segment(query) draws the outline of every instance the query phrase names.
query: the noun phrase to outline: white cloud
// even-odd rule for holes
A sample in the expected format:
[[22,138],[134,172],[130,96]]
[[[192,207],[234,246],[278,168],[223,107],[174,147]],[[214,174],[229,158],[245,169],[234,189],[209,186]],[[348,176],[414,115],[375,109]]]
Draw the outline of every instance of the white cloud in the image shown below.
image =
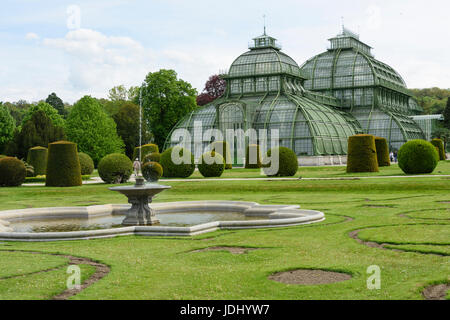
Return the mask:
[[207,45],[195,45],[187,46],[183,44],[178,47],[165,48],[158,51],[146,48],[139,42],[129,37],[108,36],[98,31],[87,29],[70,30],[63,38],[46,38],[41,42],[45,47],[64,52],[67,67],[66,71],[66,81],[73,90],[73,96],[78,96],[69,100],[77,99],[86,93],[99,97],[106,97],[108,90],[114,86],[122,84],[126,86],[139,85],[144,80],[146,73],[156,71],[162,68],[176,70],[180,78],[191,83],[200,92],[203,88],[204,84],[210,75],[217,73],[230,65],[239,49],[233,53],[230,49],[219,48]]
[[138,42],[128,37],[107,36],[97,31],[86,29],[79,29],[77,30],[69,31],[64,38],[47,38],[43,40],[43,45],[54,49],[61,50],[65,53],[66,59],[69,69],[67,76],[67,80],[73,89],[79,92],[88,92],[93,95],[101,96],[105,96],[108,90],[114,86],[120,84],[130,85],[138,83],[144,78],[145,74],[154,62],[154,56],[151,50],[145,48]]

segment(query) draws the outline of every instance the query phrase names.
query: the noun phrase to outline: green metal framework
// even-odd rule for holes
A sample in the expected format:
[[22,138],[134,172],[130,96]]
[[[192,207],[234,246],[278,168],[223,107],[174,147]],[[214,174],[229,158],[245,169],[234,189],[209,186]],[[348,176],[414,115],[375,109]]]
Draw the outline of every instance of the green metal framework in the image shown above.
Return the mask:
[[316,56],[304,63],[301,68],[304,73],[308,75],[308,80],[304,82],[305,89],[333,96],[339,101],[340,108],[352,114],[358,121],[365,132],[386,138],[392,149],[399,149],[402,144],[411,139],[424,139],[424,134],[421,129],[411,117],[411,116],[422,111],[409,92],[402,77],[391,67],[375,59],[371,52],[371,47],[360,41],[359,36],[344,28],[343,33],[334,38],[330,39],[331,45],[327,51]]
[[444,118],[442,114],[438,114],[434,115],[422,115],[414,116],[412,117],[415,122],[420,126],[425,135],[425,139],[429,141],[430,140],[432,139],[432,135],[433,131],[441,126],[441,122],[445,119]]
[[[352,115],[339,109],[339,101],[333,97],[319,93],[306,91],[303,86],[306,76],[294,60],[280,51],[280,47],[276,43],[275,39],[265,34],[254,39],[254,45],[249,46],[250,50],[237,58],[232,64],[227,75],[223,75],[227,82],[227,88],[224,96],[209,104],[194,111],[179,123],[175,128],[187,129],[191,136],[195,136],[194,121],[202,121],[203,130],[214,128],[222,130],[231,129],[266,129],[269,135],[266,143],[270,143],[270,130],[279,129],[279,145],[291,148],[300,156],[343,155],[347,154],[347,140],[349,136],[362,132],[360,125]],[[191,142],[190,150],[194,152],[195,158],[199,157],[209,142],[203,142],[202,147],[196,146]],[[177,143],[167,140],[165,148]],[[266,149],[271,146],[266,145],[261,148]],[[241,158],[234,162],[242,162]]]

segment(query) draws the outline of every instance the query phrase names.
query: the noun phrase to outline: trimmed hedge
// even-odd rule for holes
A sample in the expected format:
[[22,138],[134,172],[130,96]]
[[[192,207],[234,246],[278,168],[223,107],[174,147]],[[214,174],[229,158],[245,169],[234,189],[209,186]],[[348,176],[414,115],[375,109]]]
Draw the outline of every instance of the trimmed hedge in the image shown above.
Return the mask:
[[118,153],[114,153],[106,156],[101,159],[98,165],[98,172],[100,177],[105,183],[110,184],[115,184],[126,183],[129,179],[133,171],[133,164],[129,158],[126,155]]
[[16,187],[21,185],[25,181],[27,173],[24,163],[20,160],[14,157],[2,157],[0,160],[0,187]]
[[66,141],[59,141],[49,144],[46,174],[46,186],[53,187],[61,187],[82,186],[81,170],[77,149],[77,144]]
[[[299,166],[297,157],[294,151],[286,147],[278,147],[270,149],[267,153],[267,157],[263,166],[264,168],[264,173],[268,176],[280,176],[278,177],[294,176],[297,171]],[[271,163],[268,163],[268,159],[271,155],[278,150],[279,158],[279,166],[278,171],[273,172],[270,168]]]
[[90,175],[93,173],[94,169],[94,164],[93,160],[88,154],[81,152],[79,152],[78,155],[80,163],[81,173],[81,175]]
[[199,162],[198,167],[200,173],[205,177],[220,177],[223,173],[225,169],[225,162],[223,157],[220,153],[212,151],[214,152],[207,152],[202,155]]
[[439,160],[446,160],[446,154],[444,148],[444,144],[442,140],[437,138],[436,138],[431,141],[431,142],[438,150],[439,156]]
[[47,162],[48,152],[47,148],[38,146],[29,149],[26,162],[34,168],[34,176],[40,175],[44,175],[46,174],[46,170]]
[[347,173],[358,172],[377,172],[379,171],[375,141],[375,137],[373,135],[365,134],[360,134],[349,137],[348,142],[347,172]]
[[159,163],[161,158],[161,154],[158,152],[153,152],[148,154],[144,157],[143,158],[143,162],[144,164],[148,162],[155,162]]
[[[163,177],[171,178],[172,177],[182,178],[186,178],[192,175],[195,170],[195,166],[194,157],[189,150],[183,148],[178,146],[174,146],[164,151],[161,155],[160,163],[163,168]],[[172,150],[181,157],[186,156],[190,159],[190,163],[182,163],[177,165],[173,163],[172,158]]]
[[225,165],[225,169],[232,169],[232,160],[230,151],[228,143],[225,141],[216,141],[212,143],[211,147],[211,151],[215,151],[223,156],[226,162]]
[[380,167],[390,166],[389,150],[388,146],[387,141],[385,138],[379,137],[375,137],[375,143],[377,155],[377,160],[379,168]]
[[402,146],[398,152],[398,163],[403,172],[407,174],[411,174],[432,173],[436,167],[439,161],[439,153],[434,145],[427,141],[418,139],[409,141]]
[[155,144],[147,144],[145,145],[140,146],[142,147],[137,147],[134,149],[133,156],[132,160],[135,161],[136,158],[139,158],[139,149],[142,149],[141,154],[141,159],[139,160],[143,160],[147,154],[153,153],[155,152],[159,153],[159,149],[157,145]]
[[245,168],[248,169],[262,168],[260,149],[260,146],[255,144],[251,144],[253,145],[248,145],[246,149]]
[[142,170],[142,174],[145,179],[149,182],[156,182],[160,179],[163,174],[163,169],[161,165],[159,163],[155,162],[148,162],[143,165]]

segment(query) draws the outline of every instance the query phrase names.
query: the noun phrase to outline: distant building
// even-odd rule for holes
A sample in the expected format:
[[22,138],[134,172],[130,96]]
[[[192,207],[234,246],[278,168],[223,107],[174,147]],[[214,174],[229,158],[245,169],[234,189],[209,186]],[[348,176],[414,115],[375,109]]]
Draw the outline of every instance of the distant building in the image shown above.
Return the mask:
[[[218,129],[225,133],[227,129],[241,130],[278,129],[280,145],[290,148],[299,156],[299,163],[315,165],[344,163],[347,152],[347,141],[349,136],[359,133],[370,133],[387,139],[391,149],[397,149],[408,140],[425,138],[424,132],[410,116],[421,113],[421,109],[413,99],[400,75],[387,65],[375,59],[371,53],[371,48],[359,40],[357,35],[345,29],[340,35],[331,39],[331,46],[327,51],[312,58],[301,67],[291,58],[283,53],[273,37],[264,34],[254,39],[247,52],[238,57],[223,76],[227,82],[226,92],[222,97],[192,112],[179,122],[174,129],[188,129],[192,140],[187,145],[197,160],[211,141],[194,142],[194,137],[200,133],[194,132],[195,123],[202,123],[203,130]],[[242,164],[244,160],[237,150],[248,144],[248,137],[240,143],[238,138],[234,137],[229,142],[235,152],[232,156],[235,164]],[[166,142],[165,148],[175,145],[181,140],[178,134],[173,137],[171,133]],[[270,148],[270,140],[263,140],[258,135],[258,141],[264,150]]]

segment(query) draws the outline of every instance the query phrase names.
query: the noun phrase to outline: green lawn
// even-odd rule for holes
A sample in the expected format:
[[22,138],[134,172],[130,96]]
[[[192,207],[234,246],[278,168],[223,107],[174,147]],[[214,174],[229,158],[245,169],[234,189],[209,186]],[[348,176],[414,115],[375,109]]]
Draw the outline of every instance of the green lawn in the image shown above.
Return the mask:
[[[287,228],[226,231],[220,231],[190,238],[137,237],[132,236],[109,239],[40,243],[0,243],[0,299],[47,299],[64,290],[66,278],[64,259],[55,256],[5,251],[10,250],[28,250],[85,257],[110,265],[111,271],[106,277],[76,295],[71,299],[422,299],[421,290],[427,285],[449,281],[450,269],[449,257],[450,237],[450,179],[446,177],[425,177],[402,179],[382,178],[376,179],[346,180],[243,181],[203,181],[163,182],[173,187],[157,197],[155,202],[197,200],[203,199],[256,201],[265,204],[298,204],[307,209],[322,210],[326,215],[326,220],[317,224]],[[0,189],[0,210],[22,208],[56,206],[81,206],[110,203],[126,203],[126,197],[108,190],[108,185],[98,184],[72,188],[23,187]],[[347,272],[353,276],[351,280],[333,284],[313,286],[287,285],[269,280],[268,276],[275,272],[300,268],[315,268]],[[309,177],[347,177],[343,167],[301,168],[296,176]],[[366,289],[367,267],[377,264],[381,269],[381,290]],[[234,246],[260,248],[238,256],[224,251],[191,252],[198,249],[214,246]],[[361,244],[348,236],[352,230],[360,230],[359,237],[364,240],[385,243],[388,249],[373,248]],[[225,173],[224,177],[260,177],[257,170],[234,169]],[[403,175],[397,166],[391,166],[372,176]],[[450,162],[441,162],[434,174],[450,174]],[[88,267],[82,269],[85,276],[93,273]],[[56,270],[40,273],[33,272],[52,268]]]

